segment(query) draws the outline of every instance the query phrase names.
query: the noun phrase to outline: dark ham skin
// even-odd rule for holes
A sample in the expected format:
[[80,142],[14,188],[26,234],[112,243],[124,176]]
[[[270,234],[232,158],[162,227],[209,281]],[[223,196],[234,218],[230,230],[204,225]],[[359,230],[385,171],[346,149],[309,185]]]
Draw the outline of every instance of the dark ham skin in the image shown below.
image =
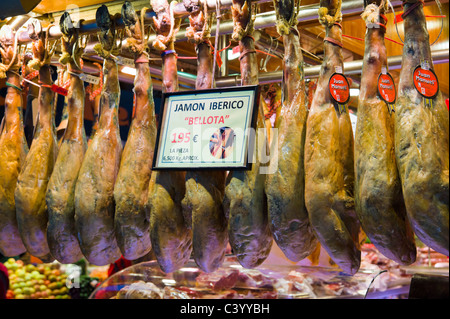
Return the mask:
[[135,106],[135,115],[132,121],[126,144],[123,151],[119,170],[114,190],[116,209],[114,222],[117,240],[123,256],[127,259],[134,260],[147,254],[151,249],[151,243],[149,233],[149,216],[145,210],[145,205],[152,168],[152,162],[156,137],[156,121],[153,96],[153,90],[148,57],[145,51],[144,40],[144,30],[142,30],[141,22],[130,2],[126,2],[122,8],[122,16],[127,18],[125,23],[129,32],[129,51],[134,52],[135,66],[137,71],[134,82]]
[[[23,122],[23,100],[21,91],[11,86],[7,88],[5,99],[5,114],[0,127],[0,234],[0,253],[4,256],[10,257],[19,255],[25,252],[26,250],[19,233],[16,216],[16,208],[14,194],[18,177],[27,155],[29,149],[26,141]],[[20,88],[20,79],[19,75],[15,74],[19,70],[21,61],[15,53],[14,43],[14,31],[9,26],[5,25],[0,31],[0,40],[2,44],[0,51],[3,65],[12,65],[6,73],[6,81],[11,84]]]
[[114,48],[115,39],[113,26],[110,22],[107,8],[103,5],[97,11],[97,24],[102,25],[98,35],[100,42],[97,48],[103,59],[103,86],[101,91],[99,125],[97,130],[85,154],[79,173],[75,189],[75,222],[81,249],[83,254],[90,263],[99,266],[105,265],[115,262],[121,255],[116,239],[114,229],[114,221],[115,207],[113,190],[119,168],[122,150],[118,114],[120,91],[117,62],[109,54]]
[[365,39],[365,50],[358,105],[358,120],[355,133],[355,208],[363,229],[365,233],[382,254],[400,264],[407,265],[413,263],[416,259],[416,249],[414,236],[408,220],[401,187],[401,183],[397,168],[394,147],[394,124],[395,112],[389,112],[388,106],[378,95],[377,87],[378,77],[382,71],[382,67],[387,67],[387,53],[384,40],[386,29],[375,24],[375,21],[383,21],[379,14],[384,14],[384,7],[379,8],[381,0],[371,1],[365,11],[366,17],[366,25],[379,27],[367,27]]
[[[68,123],[61,142],[59,148],[58,154],[53,171],[48,184],[46,195],[46,201],[48,209],[48,218],[47,237],[51,253],[55,259],[62,263],[73,263],[79,260],[83,257],[79,244],[75,227],[75,207],[74,203],[75,189],[79,170],[81,166],[87,146],[87,141],[84,128],[84,109],[85,93],[83,81],[77,76],[69,73],[70,85],[68,89],[67,101]],[[81,72],[74,59],[80,59],[81,52],[73,52],[75,44],[78,40],[76,36],[70,37],[62,37],[64,51],[68,53],[72,57],[67,64],[68,72]],[[66,12],[62,17],[60,23],[67,23],[70,18]]]
[[[261,157],[258,153],[250,171],[230,171],[227,177],[223,207],[228,218],[228,229],[230,245],[240,264],[246,268],[253,268],[265,261],[270,252],[273,240],[269,226],[266,195],[264,190],[266,175],[260,172],[261,164]],[[249,1],[233,1],[232,10],[235,30],[233,34],[234,38],[239,40],[239,47],[241,54],[240,60],[241,80],[241,85],[253,85],[258,84],[258,66],[254,40],[251,36],[251,31],[248,35],[244,30],[252,30],[250,18],[250,12],[251,5]],[[265,134],[261,129],[265,127],[265,123],[262,105],[258,108],[256,141],[266,141],[266,137],[259,134]],[[257,142],[254,150],[257,152],[263,149]]]
[[[223,262],[228,241],[227,221],[224,214],[222,203],[225,190],[225,185],[226,171],[220,170],[215,171],[186,171],[186,191],[185,196],[182,202],[183,212],[187,222],[191,221],[192,230],[193,256],[195,261],[199,268],[206,272],[212,272],[218,268]],[[196,41],[195,45],[197,53],[197,71],[196,90],[208,89],[212,88],[213,78],[213,58],[211,50],[211,46],[208,42],[208,34],[204,35],[202,31],[210,28],[204,24],[210,24],[208,17],[201,11],[190,16],[190,24],[193,31],[198,31],[190,34]]]
[[277,159],[276,171],[267,175],[265,187],[267,197],[270,228],[274,239],[287,258],[293,261],[299,261],[311,254],[318,242],[312,230],[305,205],[304,192],[304,146],[308,111],[306,107],[306,95],[303,68],[303,58],[300,46],[300,36],[295,22],[291,24],[288,21],[292,12],[297,12],[293,1],[279,1],[276,7],[280,19],[278,31],[282,34],[285,52],[283,63],[284,81],[282,85],[284,100],[275,125],[278,131],[277,149],[275,155]]
[[[404,29],[405,33],[404,42],[402,65],[398,87],[398,96],[395,120],[395,153],[405,201],[408,218],[416,235],[424,244],[445,255],[449,256],[449,114],[441,91],[432,100],[432,107],[426,106],[424,99],[415,88],[413,82],[413,71],[424,60],[428,61],[430,69],[433,69],[429,37],[426,20],[422,4],[418,5],[404,17]],[[412,0],[404,3],[404,12],[409,11],[418,1]]]
[[39,71],[38,79],[41,86],[39,90],[38,103],[39,116],[31,147],[18,178],[15,194],[17,221],[22,240],[29,253],[45,262],[49,262],[55,259],[50,253],[47,237],[48,212],[45,197],[47,187],[57,156],[57,147],[56,130],[54,120],[54,93],[48,86],[52,85],[50,61],[47,44],[42,33],[37,41],[33,42],[34,59],[32,61]]
[[[153,251],[160,267],[164,272],[169,273],[178,269],[184,265],[189,260],[192,250],[192,232],[183,215],[181,202],[185,194],[185,172],[181,171],[153,171],[150,179],[146,209],[150,215],[150,237]],[[174,21],[170,17],[170,7],[167,0],[151,0],[151,6],[158,15],[154,18],[158,39],[154,44],[159,50],[174,50],[174,40],[173,35],[169,36],[175,27],[173,23],[179,25],[179,21]],[[172,53],[163,55],[162,61],[163,87],[164,92],[173,92],[178,91],[177,58],[175,54]]]
[[[356,273],[360,267],[361,253],[357,244],[360,225],[354,210],[353,191],[354,172],[353,163],[353,134],[347,106],[341,114],[333,102],[328,87],[328,82],[336,67],[343,67],[342,47],[328,41],[324,41],[325,54],[315,93],[308,117],[307,124],[305,148],[305,202],[314,232],[321,245],[336,264],[346,273],[352,275]],[[341,0],[320,1],[319,19],[325,26],[327,37],[341,43],[342,32],[341,27],[332,23],[335,21],[339,22],[341,18],[334,16],[339,14]]]

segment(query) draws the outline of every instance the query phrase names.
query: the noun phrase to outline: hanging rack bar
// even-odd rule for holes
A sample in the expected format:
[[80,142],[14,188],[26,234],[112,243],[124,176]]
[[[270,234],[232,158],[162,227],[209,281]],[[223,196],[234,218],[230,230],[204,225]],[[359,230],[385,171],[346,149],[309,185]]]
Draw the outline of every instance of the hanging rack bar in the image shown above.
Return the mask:
[[[302,6],[298,16],[299,24],[317,21],[319,5],[316,4]],[[363,12],[364,4],[364,0],[351,0],[342,2],[342,12],[344,16],[349,15],[354,15]],[[262,13],[257,15],[255,21],[255,29],[258,29],[275,26],[276,20],[275,11]],[[80,21],[79,34],[92,34],[97,32],[98,27],[94,18],[93,20]],[[174,14],[176,18],[180,18],[190,15],[182,2],[175,5]],[[222,22],[219,35],[228,34],[232,33],[233,27],[233,20]],[[62,35],[58,25],[56,25],[49,30],[49,35],[50,39],[56,39],[61,37]],[[18,37],[19,43],[24,44],[32,41],[29,37],[26,31],[21,31]],[[220,0],[221,9],[229,9],[233,0]],[[145,14],[145,23],[149,24],[152,23],[152,17],[156,14],[150,10]],[[184,30],[180,30],[177,34],[176,41],[182,41],[187,39]],[[115,21],[117,28],[123,28],[124,24],[119,14]],[[215,10],[215,0],[207,0],[209,10]],[[401,6],[402,0],[392,0],[391,3],[396,8]],[[256,0],[255,3],[263,3],[270,2],[273,0]],[[151,35],[148,41],[153,41],[156,35]],[[213,35],[215,32],[215,26],[213,26],[211,32]]]

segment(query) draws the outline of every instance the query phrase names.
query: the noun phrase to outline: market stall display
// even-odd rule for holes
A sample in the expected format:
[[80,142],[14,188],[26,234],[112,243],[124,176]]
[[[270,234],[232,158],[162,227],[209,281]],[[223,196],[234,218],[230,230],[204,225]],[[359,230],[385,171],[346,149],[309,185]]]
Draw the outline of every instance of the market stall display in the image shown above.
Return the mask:
[[[186,265],[173,273],[167,274],[161,271],[156,262],[146,262],[129,267],[109,278],[98,286],[92,294],[89,299],[315,299],[344,298],[357,299],[370,298],[371,294],[381,296],[385,298],[403,298],[407,297],[411,276],[405,275],[404,271],[394,267],[388,272],[383,272],[389,267],[380,267],[373,264],[367,264],[368,269],[362,269],[353,276],[348,276],[335,268],[325,267],[284,266],[262,265],[256,269],[248,269],[241,266],[235,257],[225,257],[223,265],[212,273],[207,273],[198,268],[192,259]],[[389,289],[398,289],[390,294]]]

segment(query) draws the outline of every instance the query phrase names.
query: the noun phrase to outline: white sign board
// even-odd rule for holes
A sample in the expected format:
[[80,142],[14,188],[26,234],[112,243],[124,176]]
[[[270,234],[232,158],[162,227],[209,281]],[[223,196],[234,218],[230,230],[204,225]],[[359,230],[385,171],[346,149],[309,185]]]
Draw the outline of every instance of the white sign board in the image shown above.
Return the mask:
[[153,166],[154,169],[178,169],[182,170],[195,169],[222,169],[226,170],[241,169],[251,169],[251,163],[248,159],[252,156],[254,141],[252,141],[259,101],[259,86],[244,86],[239,87],[183,92],[163,93],[161,114]]

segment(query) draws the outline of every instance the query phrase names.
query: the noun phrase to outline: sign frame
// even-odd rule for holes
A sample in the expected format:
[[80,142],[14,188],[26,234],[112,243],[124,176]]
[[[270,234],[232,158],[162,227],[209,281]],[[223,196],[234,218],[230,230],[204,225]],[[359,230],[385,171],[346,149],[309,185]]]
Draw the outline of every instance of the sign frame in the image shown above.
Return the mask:
[[243,171],[252,169],[252,162],[247,159],[253,158],[256,145],[256,141],[252,143],[248,143],[249,136],[246,135],[244,143],[245,147],[244,156],[244,166],[239,166],[206,167],[163,167],[157,166],[157,160],[159,156],[161,139],[161,133],[164,129],[164,120],[167,114],[166,101],[170,96],[180,96],[184,95],[191,96],[215,93],[220,94],[226,92],[253,91],[254,95],[253,103],[250,103],[249,107],[251,108],[250,113],[251,117],[249,121],[249,127],[257,131],[257,121],[260,104],[260,84],[252,85],[229,87],[225,87],[208,89],[170,92],[163,92],[162,95],[160,105],[160,111],[157,116],[158,122],[157,132],[153,158],[152,163],[152,170],[159,171]]

